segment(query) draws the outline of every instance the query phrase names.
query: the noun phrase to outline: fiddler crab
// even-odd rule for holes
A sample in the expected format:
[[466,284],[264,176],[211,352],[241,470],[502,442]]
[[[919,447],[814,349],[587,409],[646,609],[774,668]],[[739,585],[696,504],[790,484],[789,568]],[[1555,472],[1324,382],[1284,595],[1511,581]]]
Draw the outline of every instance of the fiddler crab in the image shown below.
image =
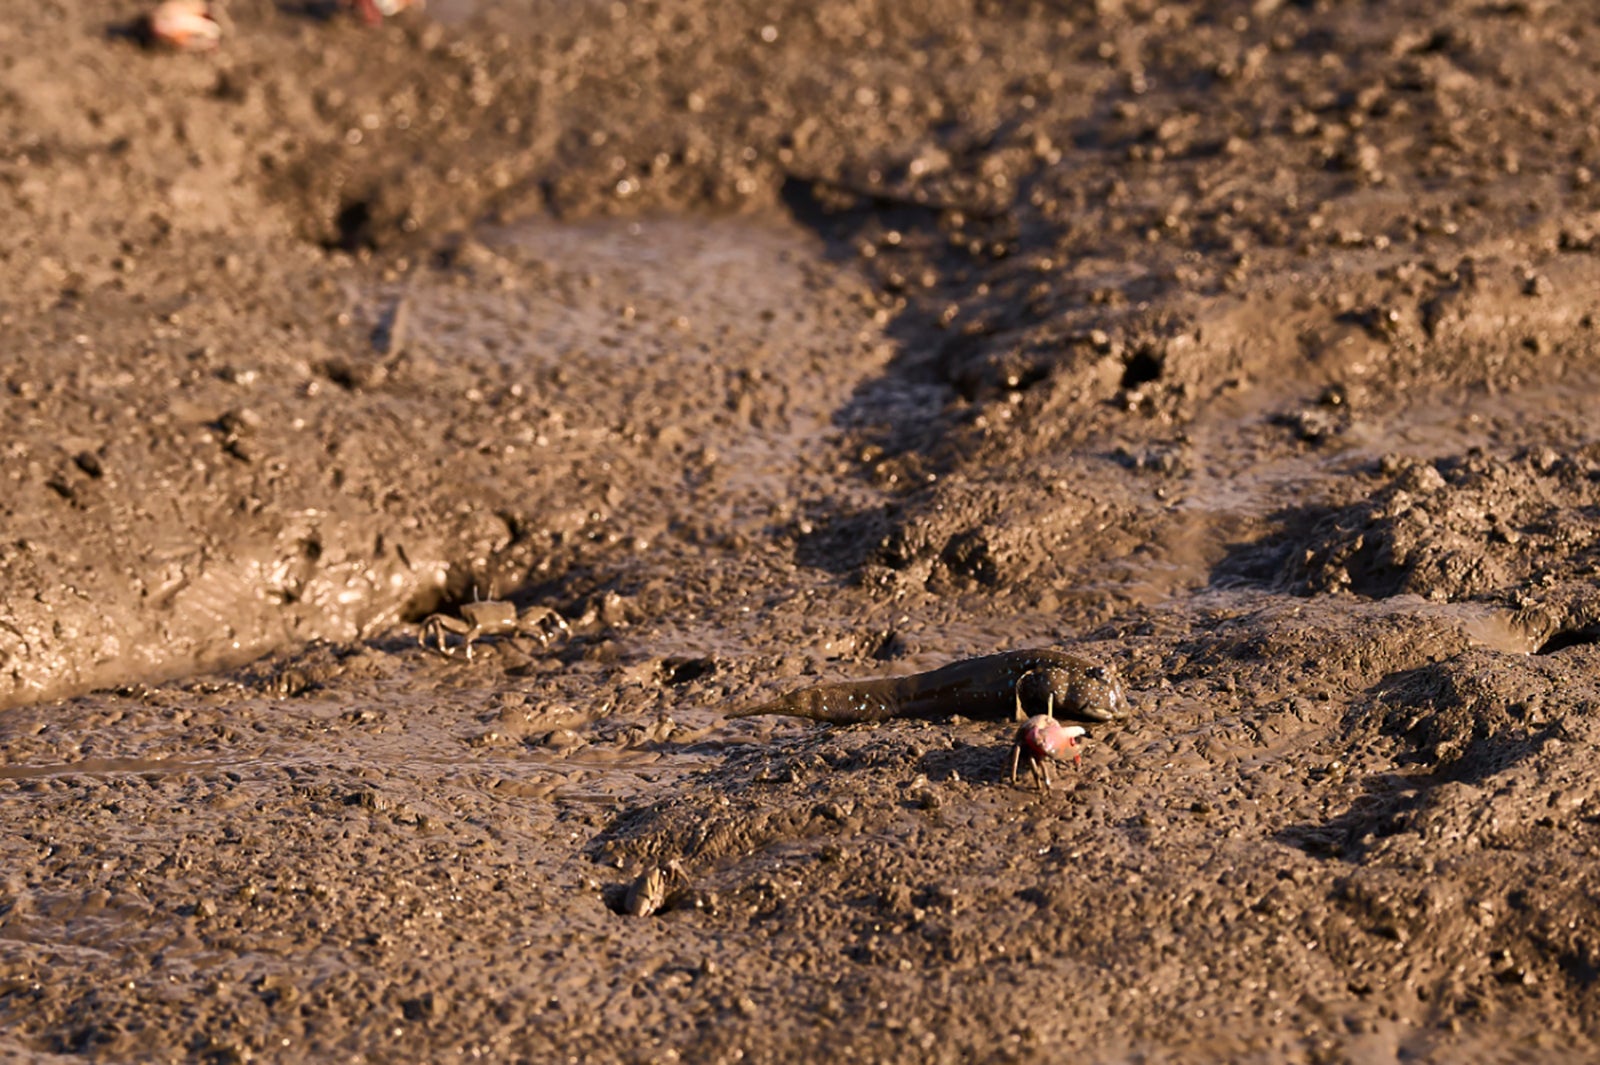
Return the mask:
[[559,613],[548,607],[531,607],[520,613],[513,603],[496,599],[476,600],[459,606],[459,617],[441,613],[432,614],[422,621],[419,633],[419,644],[425,647],[432,638],[440,653],[453,657],[456,649],[446,644],[447,633],[459,636],[468,661],[473,660],[473,645],[476,640],[488,636],[519,635],[537,638],[542,646],[547,646],[555,633],[568,633],[568,625]]
[[1037,785],[1043,790],[1054,790],[1048,763],[1065,761],[1070,755],[1075,767],[1081,764],[1081,751],[1078,746],[1078,738],[1088,734],[1082,726],[1060,724],[1054,717],[1054,696],[1047,697],[1046,713],[1026,718],[1019,693],[1015,718],[1024,721],[1016,734],[1010,763],[1010,781],[1015,785],[1020,767],[1025,764]]
[[671,890],[687,883],[688,877],[681,863],[674,858],[664,866],[652,866],[630,883],[624,899],[623,913],[629,916],[647,917],[662,911],[667,904]]

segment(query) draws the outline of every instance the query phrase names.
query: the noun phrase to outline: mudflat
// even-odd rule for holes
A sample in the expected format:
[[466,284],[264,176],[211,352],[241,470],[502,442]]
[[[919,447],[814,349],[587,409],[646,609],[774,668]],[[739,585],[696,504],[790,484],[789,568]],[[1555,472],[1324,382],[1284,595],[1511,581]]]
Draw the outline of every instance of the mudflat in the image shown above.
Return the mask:
[[[441,0],[370,27],[339,9],[231,2],[214,53],[142,48],[125,5],[0,4],[0,1056],[19,1061],[1184,1061],[1593,1060],[1600,1051],[1600,125],[1593,11],[1567,3],[620,3]],[[1090,724],[1048,791],[1008,780],[1016,724],[953,715],[844,725],[734,713],[810,687],[903,676],[1002,651],[1049,647],[1106,667],[1126,692],[1127,717]]]

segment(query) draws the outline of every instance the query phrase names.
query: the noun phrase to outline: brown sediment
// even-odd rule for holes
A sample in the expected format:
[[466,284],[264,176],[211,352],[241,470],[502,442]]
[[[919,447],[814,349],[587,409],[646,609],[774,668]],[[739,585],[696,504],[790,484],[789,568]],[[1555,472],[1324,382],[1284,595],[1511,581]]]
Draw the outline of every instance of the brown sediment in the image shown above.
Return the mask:
[[[288,5],[234,4],[222,47],[206,56],[148,52],[127,36],[137,9],[9,2],[0,13],[0,1025],[0,1058],[106,1060],[1020,1060],[1594,1060],[1600,1056],[1600,712],[1599,226],[1592,12],[1559,4],[860,3],[433,4],[372,27]],[[1005,648],[1050,644],[1116,669],[1136,704],[1045,797],[1008,786],[1009,736],[951,717],[830,730],[723,714],[814,678],[917,674]],[[469,662],[419,650],[416,621],[482,597],[557,610],[571,631],[484,636]]]

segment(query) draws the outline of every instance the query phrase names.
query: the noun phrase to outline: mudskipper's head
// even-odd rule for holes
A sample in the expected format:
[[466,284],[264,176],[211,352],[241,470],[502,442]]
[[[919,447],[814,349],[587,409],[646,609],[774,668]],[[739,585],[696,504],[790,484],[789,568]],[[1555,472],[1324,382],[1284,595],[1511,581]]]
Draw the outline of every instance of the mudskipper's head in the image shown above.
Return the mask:
[[1116,721],[1128,716],[1127,702],[1117,678],[1104,666],[1086,663],[1082,666],[1040,668],[1026,674],[1017,682],[1017,694],[1020,710],[1028,716],[1053,712],[1058,717],[1096,722]]

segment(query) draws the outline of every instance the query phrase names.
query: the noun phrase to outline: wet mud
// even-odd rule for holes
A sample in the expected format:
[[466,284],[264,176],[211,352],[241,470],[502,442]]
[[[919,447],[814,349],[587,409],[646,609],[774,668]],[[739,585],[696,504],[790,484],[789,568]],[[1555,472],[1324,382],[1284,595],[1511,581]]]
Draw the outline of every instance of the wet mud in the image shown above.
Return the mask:
[[[318,6],[231,3],[218,52],[191,56],[142,48],[129,9],[11,5],[0,51],[0,839],[0,1057],[23,1060],[1103,1061],[1592,1060],[1600,1051],[1600,792],[1593,753],[1600,738],[1600,195],[1593,18],[1581,4],[496,4],[437,1],[374,26]],[[1009,781],[1015,722],[962,711],[846,724],[735,713],[805,691],[872,693],[967,658],[1049,648],[1108,668],[1126,693],[1126,716],[1092,723],[1048,791]],[[427,616],[461,617],[486,599],[532,619],[512,630],[421,646]]]

